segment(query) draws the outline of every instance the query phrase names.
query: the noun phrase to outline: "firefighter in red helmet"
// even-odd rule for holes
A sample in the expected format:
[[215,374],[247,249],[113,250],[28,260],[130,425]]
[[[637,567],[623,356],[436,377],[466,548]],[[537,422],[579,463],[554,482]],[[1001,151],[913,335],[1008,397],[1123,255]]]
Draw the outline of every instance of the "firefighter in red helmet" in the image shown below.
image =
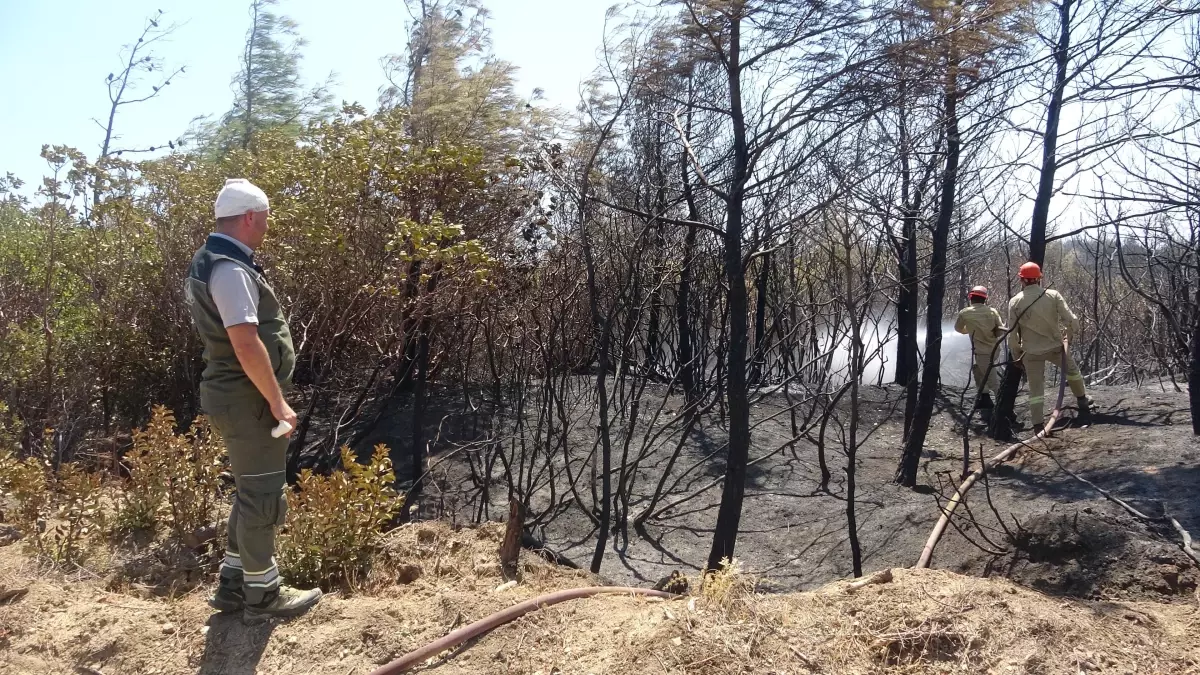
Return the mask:
[[[1045,365],[1048,360],[1058,364],[1065,355],[1067,382],[1077,399],[1080,415],[1090,413],[1090,402],[1087,397],[1082,376],[1070,353],[1069,344],[1080,331],[1078,320],[1059,292],[1042,288],[1042,270],[1036,262],[1027,262],[1021,266],[1018,274],[1023,288],[1009,303],[1009,323],[1014,327],[1008,337],[1009,347],[1013,358],[1020,362],[1026,373],[1029,385],[1029,403],[1031,419],[1035,429],[1040,429],[1044,423],[1045,381]],[[1064,338],[1069,345],[1064,354]]]
[[988,305],[988,291],[986,287],[976,286],[969,291],[968,296],[970,304],[958,313],[955,323],[955,329],[958,333],[970,335],[972,342],[973,364],[973,375],[977,390],[976,408],[983,410],[985,417],[994,406],[991,396],[998,389],[998,379],[997,368],[991,364],[998,340],[1003,336],[1005,329],[1001,316],[996,309]]

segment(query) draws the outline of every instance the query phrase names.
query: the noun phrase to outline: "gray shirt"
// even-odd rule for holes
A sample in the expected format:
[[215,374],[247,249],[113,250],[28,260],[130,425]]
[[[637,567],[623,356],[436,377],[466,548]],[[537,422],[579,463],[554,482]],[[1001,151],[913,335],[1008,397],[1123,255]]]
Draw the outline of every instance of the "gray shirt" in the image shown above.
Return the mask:
[[[209,291],[216,305],[224,326],[228,327],[245,323],[258,324],[258,316],[259,290],[249,272],[239,264],[227,260],[218,262],[213,268],[209,281]],[[232,237],[214,232],[213,236],[220,237],[232,242],[250,257],[253,253],[252,249]]]

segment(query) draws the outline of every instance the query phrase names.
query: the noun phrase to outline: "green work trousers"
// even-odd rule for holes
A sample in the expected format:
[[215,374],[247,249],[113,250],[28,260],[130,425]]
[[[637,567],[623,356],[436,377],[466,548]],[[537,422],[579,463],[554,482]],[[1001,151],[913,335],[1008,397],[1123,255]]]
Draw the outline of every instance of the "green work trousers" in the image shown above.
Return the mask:
[[[1031,421],[1036,431],[1044,425],[1045,381],[1045,366],[1048,361],[1062,368],[1060,360],[1064,355],[1064,350],[1060,348],[1054,351],[1043,354],[1026,354],[1021,358],[1028,379],[1029,391],[1029,402]],[[1072,392],[1078,399],[1086,395],[1083,378],[1069,351],[1065,350],[1065,354],[1067,382]]]
[[225,443],[235,481],[236,495],[228,520],[226,554],[220,572],[220,583],[230,589],[244,592],[247,604],[258,604],[264,600],[264,596],[279,588],[279,575],[274,556],[276,531],[283,525],[287,509],[285,490],[286,451],[289,444],[288,437],[272,438],[270,432],[277,423],[263,398],[235,402],[201,403]]

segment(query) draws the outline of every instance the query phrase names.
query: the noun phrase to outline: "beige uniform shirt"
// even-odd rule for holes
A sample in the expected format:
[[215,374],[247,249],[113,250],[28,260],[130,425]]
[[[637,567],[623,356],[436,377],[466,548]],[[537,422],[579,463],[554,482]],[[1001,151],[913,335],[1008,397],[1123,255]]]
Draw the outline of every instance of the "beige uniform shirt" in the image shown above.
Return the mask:
[[974,303],[958,312],[955,324],[955,329],[958,333],[970,335],[972,339],[974,354],[986,360],[991,357],[997,341],[1003,335],[1005,328],[1002,318],[997,310],[985,304],[978,304]]
[[1058,291],[1044,289],[1038,285],[1029,285],[1009,302],[1009,324],[1017,327],[1008,334],[1009,347],[1015,358],[1020,358],[1023,354],[1042,355],[1050,354],[1061,348],[1064,336],[1071,340],[1079,331],[1079,321]]

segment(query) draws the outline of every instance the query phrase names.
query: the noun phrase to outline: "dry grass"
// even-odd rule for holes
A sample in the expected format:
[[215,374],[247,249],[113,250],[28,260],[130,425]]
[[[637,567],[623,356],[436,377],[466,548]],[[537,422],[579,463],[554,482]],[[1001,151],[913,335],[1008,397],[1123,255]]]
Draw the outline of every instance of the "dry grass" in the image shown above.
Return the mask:
[[[844,581],[811,593],[756,595],[753,580],[732,567],[709,577],[692,598],[664,603],[625,597],[597,597],[550,607],[504,627],[446,657],[429,671],[437,674],[532,673],[569,675],[643,673],[691,675],[833,673],[1200,673],[1200,655],[1194,637],[1200,622],[1195,606],[1064,601],[998,581],[964,577],[941,571],[894,570],[894,581],[856,588]],[[28,595],[0,608],[0,673],[70,673],[82,665],[107,674],[328,673],[362,675],[393,658],[498,609],[552,590],[596,583],[589,574],[556,568],[533,556],[523,556],[519,585],[497,593],[503,580],[497,556],[502,527],[455,530],[439,523],[422,523],[390,532],[385,553],[359,595],[333,594],[308,616],[275,626],[248,628],[235,618],[213,617],[203,603],[207,586],[173,600],[134,597],[105,591],[99,582],[77,576],[67,580],[30,565],[17,546],[0,547],[0,585],[29,587]]]

